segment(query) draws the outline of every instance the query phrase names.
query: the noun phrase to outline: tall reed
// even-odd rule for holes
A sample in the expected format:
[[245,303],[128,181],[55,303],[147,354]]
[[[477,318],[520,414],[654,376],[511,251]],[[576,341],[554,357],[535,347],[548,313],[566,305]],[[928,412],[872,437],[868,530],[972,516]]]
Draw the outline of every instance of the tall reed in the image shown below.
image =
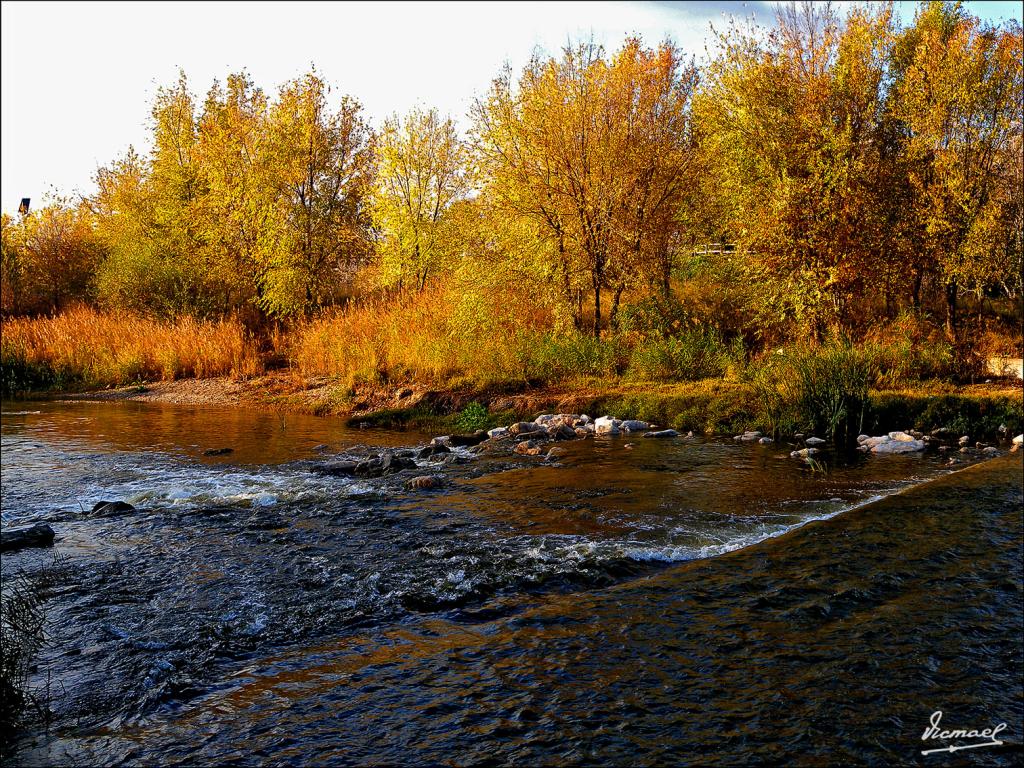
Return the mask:
[[52,386],[62,387],[119,385],[148,380],[170,380],[189,377],[202,378],[226,375],[242,377],[261,372],[258,349],[241,324],[233,319],[206,321],[184,316],[173,321],[158,321],[127,312],[103,312],[87,307],[76,307],[52,317],[8,319],[3,322],[0,346],[0,364],[3,368],[4,391]]

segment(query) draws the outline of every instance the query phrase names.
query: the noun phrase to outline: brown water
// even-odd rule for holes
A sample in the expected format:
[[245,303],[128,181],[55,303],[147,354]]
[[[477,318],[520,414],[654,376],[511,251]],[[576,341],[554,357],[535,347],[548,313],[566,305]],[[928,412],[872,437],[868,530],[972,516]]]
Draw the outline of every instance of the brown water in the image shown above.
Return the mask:
[[[51,731],[21,740],[14,756],[19,764],[367,763],[590,762],[671,763],[949,761],[949,756],[920,758],[921,734],[932,711],[941,708],[950,727],[1008,723],[1007,742],[1021,741],[1021,500],[1019,462],[962,487],[942,485],[945,468],[937,455],[860,457],[816,473],[788,456],[788,449],[710,440],[591,439],[564,444],[569,451],[556,465],[528,457],[472,457],[458,465],[421,464],[447,481],[440,491],[406,491],[401,476],[367,481],[321,476],[312,469],[322,458],[425,443],[429,435],[346,429],[335,419],[120,403],[3,403],[2,521],[5,526],[50,520],[68,564],[47,606],[51,637],[39,665],[57,689]],[[3,573],[40,568],[50,556],[38,551],[3,556]],[[129,500],[138,512],[102,518],[85,513],[100,499]],[[1001,765],[1014,753],[990,747],[956,758]],[[919,493],[868,504],[926,480]],[[209,458],[202,451],[223,446],[233,453]]]

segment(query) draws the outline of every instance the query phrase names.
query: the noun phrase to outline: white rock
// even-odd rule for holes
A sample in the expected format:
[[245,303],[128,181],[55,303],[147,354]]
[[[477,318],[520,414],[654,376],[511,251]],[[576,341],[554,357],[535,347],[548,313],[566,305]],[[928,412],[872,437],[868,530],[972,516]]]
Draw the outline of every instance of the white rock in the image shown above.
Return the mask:
[[870,439],[870,435],[862,434],[857,437],[857,441],[858,443],[862,443],[869,439]]
[[509,428],[505,427],[498,427],[488,430],[487,434],[489,438],[502,438],[510,434]]
[[637,432],[650,429],[651,425],[647,422],[638,420],[623,420],[620,425],[621,429],[628,432]]
[[1024,433],[1013,438],[1012,444],[1019,446],[1024,444]]
[[900,431],[889,432],[888,437],[892,440],[903,442],[915,442],[916,438],[908,433]]
[[893,454],[923,451],[926,447],[924,442],[912,439],[908,440],[890,440],[877,444],[872,447],[872,452],[879,454]]
[[558,417],[553,414],[542,414],[535,419],[534,422],[539,425],[543,426],[547,426]]
[[805,444],[809,446],[816,446],[821,445],[826,443],[826,440],[813,436],[805,439]]
[[601,434],[618,434],[621,420],[613,418],[609,416],[603,416],[595,420],[594,424],[596,433]]
[[772,444],[774,442],[772,438],[768,437],[761,437],[758,441],[759,444],[766,445]]
[[762,433],[755,431],[747,431],[740,435],[735,436],[733,440],[744,442],[753,442],[757,440],[761,437]]
[[970,442],[969,436],[964,435],[959,438],[958,443],[961,446],[967,446]]

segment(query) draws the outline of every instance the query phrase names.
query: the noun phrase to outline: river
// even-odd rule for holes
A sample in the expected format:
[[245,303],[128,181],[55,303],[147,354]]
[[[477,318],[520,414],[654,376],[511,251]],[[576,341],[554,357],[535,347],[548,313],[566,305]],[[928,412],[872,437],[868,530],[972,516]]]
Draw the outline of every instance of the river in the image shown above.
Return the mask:
[[[10,756],[14,765],[373,764],[579,763],[662,764],[1016,763],[1022,738],[1022,498],[1019,453],[951,474],[941,455],[861,456],[815,469],[788,457],[789,448],[711,439],[594,438],[566,442],[558,461],[456,450],[456,462],[420,465],[445,480],[438,490],[408,490],[403,475],[372,479],[329,477],[313,470],[326,456],[365,456],[386,447],[423,445],[431,437],[413,432],[346,429],[338,419],[227,409],[104,402],[2,403],[2,526],[51,522],[62,558],[46,607],[48,639],[32,683],[48,687],[52,723],[17,741]],[[1006,721],[1005,745],[949,756],[922,756],[922,734],[936,709],[947,727],[982,729]],[[48,567],[52,552],[30,550],[2,555],[3,578]],[[91,514],[100,500],[127,500],[135,513]]]

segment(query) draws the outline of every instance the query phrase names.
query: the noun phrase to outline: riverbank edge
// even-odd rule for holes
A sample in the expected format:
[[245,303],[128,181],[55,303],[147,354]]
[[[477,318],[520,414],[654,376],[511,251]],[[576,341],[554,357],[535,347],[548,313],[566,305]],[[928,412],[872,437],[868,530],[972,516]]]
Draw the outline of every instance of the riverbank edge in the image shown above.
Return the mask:
[[[719,379],[673,383],[584,381],[571,386],[541,389],[483,389],[470,386],[439,388],[417,383],[349,388],[333,378],[305,378],[291,372],[278,372],[244,379],[226,377],[155,382],[96,391],[31,393],[29,399],[65,399],[83,401],[126,401],[198,406],[229,406],[342,418],[351,425],[444,432],[484,429],[534,417],[542,412],[569,412],[639,419],[662,426],[707,435],[729,435],[765,427],[759,421],[760,405],[751,386]],[[871,411],[862,428],[871,435],[905,428],[929,432],[942,428],[974,440],[999,441],[1010,439],[1024,428],[1024,394],[1019,383],[1005,382],[957,386],[944,382],[928,382],[912,389],[871,392]]]

